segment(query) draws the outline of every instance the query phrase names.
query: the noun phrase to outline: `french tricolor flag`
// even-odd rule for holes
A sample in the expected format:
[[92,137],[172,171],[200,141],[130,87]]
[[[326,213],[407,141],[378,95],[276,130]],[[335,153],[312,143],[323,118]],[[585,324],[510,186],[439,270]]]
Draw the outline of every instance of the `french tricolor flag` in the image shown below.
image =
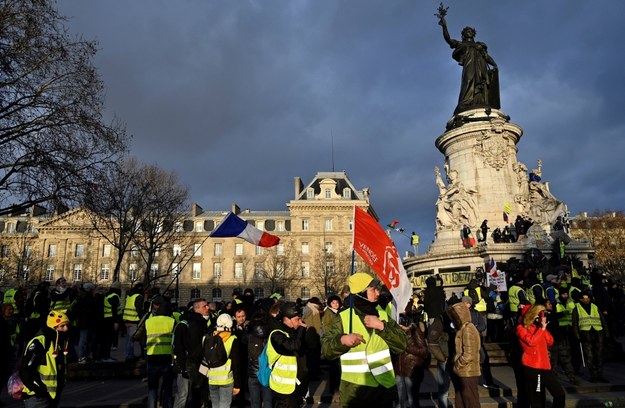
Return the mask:
[[217,228],[209,235],[212,237],[218,237],[222,238],[235,237],[241,238],[248,242],[260,247],[272,247],[278,245],[280,238],[276,236],[267,233],[256,228],[233,213],[231,211],[222,221]]

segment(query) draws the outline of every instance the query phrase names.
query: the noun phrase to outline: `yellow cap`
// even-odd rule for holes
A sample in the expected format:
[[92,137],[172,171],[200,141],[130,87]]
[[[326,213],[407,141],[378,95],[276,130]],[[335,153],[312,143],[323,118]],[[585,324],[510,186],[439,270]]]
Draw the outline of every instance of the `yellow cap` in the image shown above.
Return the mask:
[[350,292],[354,294],[362,292],[370,286],[377,286],[379,283],[379,281],[367,273],[360,272],[354,274],[349,277],[349,284]]
[[54,329],[55,328],[60,325],[64,323],[69,323],[69,319],[67,315],[63,312],[52,310],[49,314],[47,318],[47,326]]

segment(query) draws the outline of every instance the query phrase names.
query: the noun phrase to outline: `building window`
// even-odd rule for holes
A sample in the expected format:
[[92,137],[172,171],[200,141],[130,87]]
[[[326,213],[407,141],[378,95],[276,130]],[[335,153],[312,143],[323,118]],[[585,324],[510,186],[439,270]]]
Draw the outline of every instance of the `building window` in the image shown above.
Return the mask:
[[181,252],[181,245],[179,244],[173,244],[173,254],[172,252],[173,257],[175,257],[180,256]]
[[57,244],[49,244],[48,249],[48,256],[49,258],[53,258],[57,256]]
[[222,256],[222,244],[220,243],[215,243],[214,248],[214,256]]
[[255,263],[255,265],[254,274],[256,278],[262,278],[264,275],[264,267],[263,263]]
[[326,242],[324,246],[324,249],[326,253],[332,253],[333,251],[333,244],[330,242]]
[[171,269],[172,271],[172,275],[176,275],[180,273],[180,267],[179,263],[172,263]]
[[254,247],[256,248],[255,253],[257,255],[263,255],[264,253],[264,248],[259,246],[256,246],[258,247]]
[[308,262],[302,262],[302,277],[306,278],[310,277],[310,263]]
[[331,189],[327,188],[324,191],[324,195],[326,199],[328,199],[332,198],[332,194]]
[[309,199],[314,199],[315,194],[314,193],[314,189],[312,188],[308,188],[306,192],[306,198]]
[[284,245],[282,244],[278,244],[276,248],[276,251],[277,255],[284,255]]
[[215,278],[220,278],[222,275],[222,263],[220,262],[215,262],[213,266],[213,274]]
[[82,279],[82,264],[74,264],[73,273],[73,281],[81,281]]
[[283,298],[285,295],[285,291],[283,287],[277,287],[275,291],[275,293],[277,293],[281,295]]
[[9,256],[10,249],[8,245],[2,245],[1,247],[1,251],[0,256],[3,258],[8,258]]
[[190,292],[190,293],[191,300],[196,300],[200,298],[201,297],[201,293],[199,288],[192,288]]
[[309,246],[308,242],[303,242],[301,245],[301,250],[302,254],[309,254]]
[[109,244],[105,244],[104,246],[103,244],[103,249],[102,256],[105,257],[110,257],[111,255],[111,245]]
[[285,274],[285,264],[282,262],[277,262],[276,265],[276,277],[280,278],[284,278]]
[[334,262],[332,261],[327,261],[326,264],[325,270],[326,276],[332,275],[334,272]]
[[138,247],[136,246],[132,246],[131,249],[131,257],[138,257]]
[[109,280],[110,276],[110,264],[102,264],[100,274],[100,280]]
[[256,224],[256,226],[259,230],[264,231],[265,229],[265,222],[263,221],[257,221]]
[[258,287],[254,289],[255,295],[257,299],[263,299],[265,296],[265,291],[263,287]]
[[333,220],[331,219],[326,219],[324,224],[325,226],[325,231],[332,231],[333,229]]
[[133,263],[129,265],[128,272],[128,277],[129,281],[133,282],[137,280],[138,279],[137,272],[137,264]]
[[7,226],[7,232],[10,233],[14,233],[16,228],[16,227],[15,223],[8,223]]
[[302,219],[302,231],[309,231],[309,220],[307,219]]
[[28,266],[24,265],[22,268],[22,272],[21,276],[24,281],[28,280],[30,271]]
[[347,199],[351,199],[351,189],[349,188],[344,188],[343,191],[343,198]]
[[195,231],[198,232],[203,232],[204,228],[204,222],[202,221],[196,221],[195,226]]
[[236,243],[235,246],[235,256],[242,256],[243,254],[243,244],[241,243]]
[[301,289],[301,293],[300,297],[305,300],[310,298],[310,289],[306,287],[302,288]]
[[174,230],[176,232],[182,232],[183,230],[183,223],[179,221],[177,221],[176,223],[175,221]]
[[75,257],[84,257],[84,255],[85,249],[83,244],[77,244],[75,248]]
[[222,299],[222,289],[220,288],[213,288],[212,292],[212,296],[214,301],[221,301]]
[[276,221],[276,230],[280,232],[284,231],[285,229],[284,221]]
[[234,266],[234,275],[235,279],[242,279],[243,277],[243,263],[241,262],[236,262]]
[[202,255],[202,244],[194,244],[194,256],[199,257]]
[[193,263],[192,270],[192,279],[197,280],[201,279],[201,263]]
[[28,245],[24,247],[24,254],[23,254],[25,258],[30,258],[32,255],[32,246]]
[[152,264],[150,267],[150,277],[151,279],[155,279],[158,278],[159,270],[159,265],[157,264]]
[[45,275],[44,281],[54,281],[55,275],[55,266],[53,265],[47,265]]

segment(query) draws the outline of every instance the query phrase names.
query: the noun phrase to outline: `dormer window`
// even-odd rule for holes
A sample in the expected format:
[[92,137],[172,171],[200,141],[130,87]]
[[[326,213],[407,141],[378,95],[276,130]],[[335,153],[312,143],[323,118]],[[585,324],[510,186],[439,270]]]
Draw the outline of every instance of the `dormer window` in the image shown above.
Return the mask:
[[351,189],[349,188],[344,188],[343,191],[343,198],[347,199],[351,199]]
[[326,188],[324,191],[325,198],[328,199],[332,198],[332,190],[330,188]]
[[306,194],[306,198],[309,199],[314,199],[314,189],[312,188],[308,188]]

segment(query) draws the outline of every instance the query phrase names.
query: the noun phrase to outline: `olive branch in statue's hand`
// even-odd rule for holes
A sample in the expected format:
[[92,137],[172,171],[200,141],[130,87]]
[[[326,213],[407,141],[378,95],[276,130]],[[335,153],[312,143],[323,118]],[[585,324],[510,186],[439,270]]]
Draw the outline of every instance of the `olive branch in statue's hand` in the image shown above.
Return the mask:
[[443,3],[441,2],[437,10],[437,13],[434,15],[439,18],[439,25],[441,25],[445,24],[445,18],[447,14],[449,7],[445,7]]

